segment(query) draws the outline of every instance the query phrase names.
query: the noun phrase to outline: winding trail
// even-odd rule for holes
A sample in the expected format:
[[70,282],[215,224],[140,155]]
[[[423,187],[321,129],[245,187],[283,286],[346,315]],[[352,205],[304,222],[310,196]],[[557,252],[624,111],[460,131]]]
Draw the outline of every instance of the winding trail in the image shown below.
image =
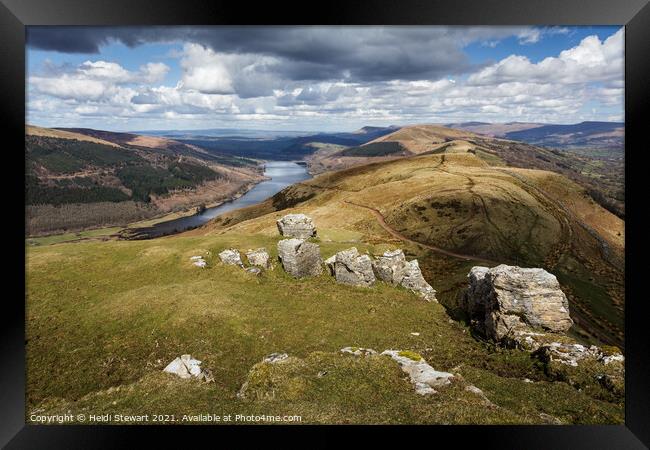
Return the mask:
[[478,261],[493,265],[498,265],[499,263],[491,260],[476,256],[457,253],[435,246],[419,242],[409,238],[396,230],[386,223],[385,219],[381,212],[375,208],[353,202],[348,200],[344,200],[345,203],[370,210],[375,216],[380,225],[390,234],[396,238],[434,251],[441,254],[469,261]]

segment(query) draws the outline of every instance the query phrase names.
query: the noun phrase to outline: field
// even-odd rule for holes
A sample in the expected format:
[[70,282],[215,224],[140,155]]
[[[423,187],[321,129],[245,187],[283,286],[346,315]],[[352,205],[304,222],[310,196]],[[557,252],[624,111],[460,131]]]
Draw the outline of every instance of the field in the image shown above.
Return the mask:
[[[305,423],[622,423],[622,405],[599,400],[564,383],[551,382],[524,352],[501,350],[475,340],[464,324],[450,320],[442,305],[427,303],[408,292],[381,283],[370,289],[341,286],[326,275],[313,279],[295,281],[278,268],[256,278],[239,269],[220,265],[216,253],[225,247],[250,248],[265,246],[275,255],[276,236],[230,233],[205,236],[180,236],[140,242],[81,242],[29,247],[27,261],[27,360],[28,412],[51,413],[173,414],[180,420],[185,413],[300,415]],[[456,370],[464,380],[435,396],[424,397],[417,395],[396,365],[384,356],[356,358],[339,354],[339,349],[346,346],[407,349],[418,352],[438,370]],[[182,353],[190,353],[214,373],[215,383],[181,380],[160,371],[169,362]],[[288,352],[294,359],[276,368],[254,365],[271,352]],[[351,245],[331,240],[337,235],[330,230],[328,241],[320,241],[324,257]],[[209,252],[207,269],[192,267],[189,257]],[[462,387],[468,382],[482,389],[492,406]],[[381,251],[389,245],[357,243],[359,250]],[[251,395],[241,400],[236,394],[247,379]],[[435,287],[444,290],[443,279]],[[344,233],[344,241],[355,237]]]

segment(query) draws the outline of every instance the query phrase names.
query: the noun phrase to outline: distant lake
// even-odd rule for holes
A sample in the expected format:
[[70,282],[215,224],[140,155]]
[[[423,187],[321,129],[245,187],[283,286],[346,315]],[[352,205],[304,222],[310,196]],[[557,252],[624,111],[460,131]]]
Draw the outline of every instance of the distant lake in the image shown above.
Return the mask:
[[140,239],[153,238],[176,233],[198,227],[226,212],[252,205],[262,202],[292,184],[311,178],[306,166],[290,161],[270,161],[265,164],[264,175],[271,178],[258,184],[248,192],[237,199],[212,208],[207,208],[203,213],[162,222],[149,227],[138,228],[133,230]]

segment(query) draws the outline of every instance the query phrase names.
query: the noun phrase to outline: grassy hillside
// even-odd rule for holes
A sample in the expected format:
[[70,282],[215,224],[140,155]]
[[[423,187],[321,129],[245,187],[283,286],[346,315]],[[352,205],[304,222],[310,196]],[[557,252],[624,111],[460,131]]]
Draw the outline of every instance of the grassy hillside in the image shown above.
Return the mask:
[[[179,420],[184,413],[302,415],[302,423],[623,423],[623,404],[606,402],[548,378],[525,352],[500,350],[474,339],[466,326],[450,320],[442,305],[427,303],[408,292],[381,283],[369,289],[339,285],[326,275],[312,279],[294,280],[278,267],[257,278],[237,268],[219,265],[216,255],[221,249],[233,246],[242,249],[266,246],[275,258],[275,245],[279,237],[269,233],[241,234],[234,231],[202,236],[183,235],[149,241],[120,241],[68,243],[29,248],[27,262],[27,412],[51,413],[174,414]],[[433,367],[458,373],[460,382],[431,397],[418,396],[397,365],[385,357],[356,358],[338,353],[344,346],[408,349],[422,354]],[[160,372],[167,363],[182,353],[191,353],[214,373],[215,383],[185,380]],[[341,230],[322,228],[321,248],[324,257],[346,247],[361,235]],[[253,368],[266,354],[287,351],[292,357],[286,364]],[[381,252],[391,244],[354,242],[361,251]],[[209,266],[202,270],[190,265],[190,256],[205,254]],[[489,402],[463,389],[470,383],[482,389]],[[243,399],[236,395],[246,380],[253,395]],[[443,290],[450,280],[435,280],[435,288]]]
[[[26,199],[29,234],[70,230],[78,230],[90,227],[120,225],[203,203],[224,201],[261,179],[256,162],[230,156],[219,159],[201,149],[167,139],[86,129],[54,130],[27,126],[26,131]],[[100,210],[86,205],[101,205]]]
[[[436,125],[417,125],[405,127],[360,146],[333,153],[328,151],[318,151],[310,159],[310,165],[315,173],[327,170],[338,170],[374,162],[390,160],[410,154],[472,153],[478,156],[492,166],[503,165],[522,168],[548,170],[560,173],[584,187],[596,202],[619,217],[624,218],[624,179],[622,155],[614,155],[614,158],[577,151],[568,151],[544,148],[516,141],[491,137],[460,129],[454,129]],[[397,153],[397,145],[401,149],[401,153]]]
[[[528,352],[499,348],[474,336],[457,307],[471,266],[506,263],[543,268],[556,275],[569,299],[571,315],[576,324],[569,333],[583,343],[607,343],[623,347],[624,255],[624,222],[598,205],[582,187],[559,173],[505,166],[505,160],[518,152],[508,146],[498,155],[468,137],[441,142],[418,155],[326,173],[290,187],[257,205],[226,213],[204,227],[174,236],[145,241],[87,240],[75,242],[44,241],[27,248],[26,287],[27,414],[171,414],[181,423],[183,414],[301,415],[303,423],[559,424],[624,423],[623,398],[604,393],[604,389],[579,390],[549,374]],[[277,219],[290,212],[308,213],[318,228],[317,242],[324,258],[350,246],[374,254],[401,247],[409,259],[417,258],[427,281],[435,288],[440,303],[428,303],[407,291],[380,282],[368,289],[337,284],[327,273],[311,279],[293,279],[277,266]],[[419,396],[398,366],[385,356],[355,357],[339,353],[345,346],[405,350],[421,354],[434,369],[456,373],[456,381],[433,396]],[[217,255],[221,250],[234,247],[242,251],[263,246],[269,250],[277,267],[257,277],[236,267],[221,265]],[[180,379],[161,370],[178,355],[190,353],[214,374],[215,383]],[[258,364],[264,356],[276,352],[287,352],[291,357],[281,365]],[[204,270],[190,264],[192,255],[204,255],[208,265]],[[466,390],[471,385],[480,388],[484,396]],[[249,396],[237,396],[245,382]]]
[[338,155],[345,156],[371,156],[369,157],[382,156],[396,154],[402,154],[400,155],[410,154],[399,142],[373,142],[366,145],[355,147],[351,147],[341,151]]
[[585,338],[622,345],[624,278],[623,260],[624,222],[595,203],[581,187],[560,175],[550,172],[491,166],[472,153],[441,153],[366,165],[337,172],[329,172],[286,189],[262,204],[223,215],[209,225],[215,232],[230,231],[274,234],[275,219],[288,211],[307,212],[321,227],[363,233],[366,242],[401,242],[383,228],[371,211],[362,206],[378,209],[390,227],[407,238],[422,244],[418,251],[424,267],[436,286],[437,280],[453,281],[449,288],[440,291],[444,303],[453,310],[471,263],[439,254],[424,245],[437,247],[493,262],[545,268],[558,276],[571,300],[573,317],[578,324],[575,331]]

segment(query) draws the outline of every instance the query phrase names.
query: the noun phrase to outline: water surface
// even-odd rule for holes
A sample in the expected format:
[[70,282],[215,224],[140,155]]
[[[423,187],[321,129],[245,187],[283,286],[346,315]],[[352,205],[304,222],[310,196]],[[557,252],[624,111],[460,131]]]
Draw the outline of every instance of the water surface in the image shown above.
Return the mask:
[[290,185],[311,178],[306,166],[295,162],[287,161],[270,161],[265,164],[264,175],[271,178],[258,184],[244,195],[239,198],[216,207],[206,209],[203,213],[162,222],[149,227],[133,229],[134,238],[142,239],[152,238],[184,231],[200,226],[226,212],[259,203],[265,200]]

